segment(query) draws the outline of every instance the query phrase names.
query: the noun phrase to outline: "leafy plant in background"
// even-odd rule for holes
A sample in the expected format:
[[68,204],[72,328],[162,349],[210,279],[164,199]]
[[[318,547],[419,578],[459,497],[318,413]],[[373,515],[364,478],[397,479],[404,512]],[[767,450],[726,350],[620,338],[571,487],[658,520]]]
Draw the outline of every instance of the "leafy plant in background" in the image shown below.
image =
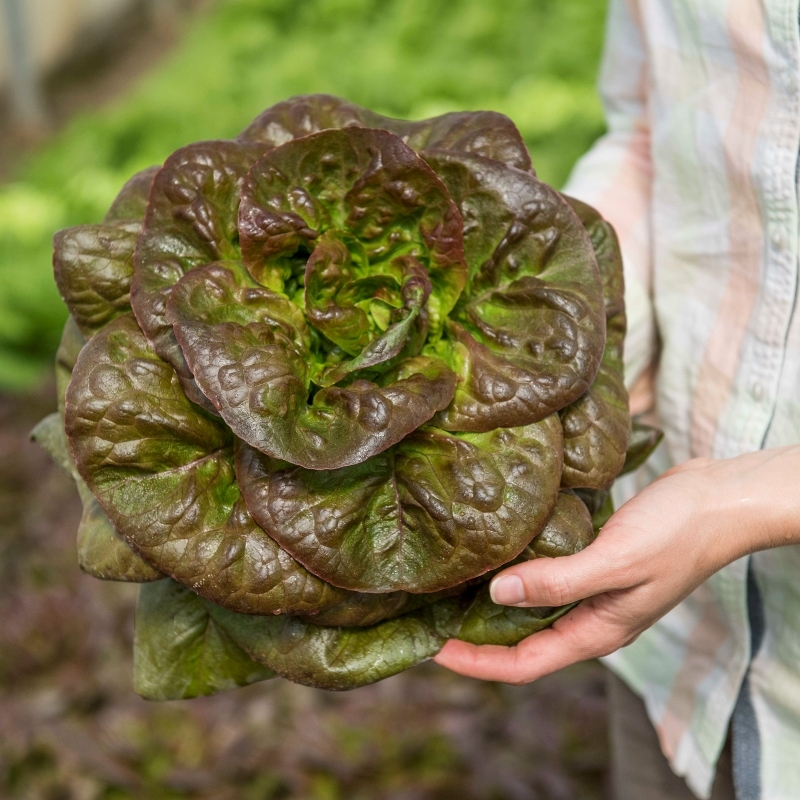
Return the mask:
[[271,106],[235,139],[201,142],[176,150],[161,168],[144,169],[128,182],[100,224],[78,226],[56,234],[54,261],[58,286],[70,310],[57,361],[61,413],[47,418],[34,434],[75,477],[85,505],[78,536],[81,567],[100,578],[141,582],[135,644],[135,686],[146,698],[169,699],[207,694],[275,676],[326,689],[348,689],[388,677],[436,654],[447,638],[508,646],[552,623],[569,608],[519,609],[493,605],[487,578],[515,560],[571,554],[586,546],[609,513],[608,488],[625,465],[635,466],[655,444],[655,431],[638,427],[632,443],[621,361],[625,324],[621,262],[614,232],[590,207],[564,197],[537,179],[523,140],[511,120],[494,112],[452,113],[415,123],[390,119],[328,95],[312,95]]
[[560,186],[575,159],[603,132],[603,120],[594,85],[606,4],[572,0],[510,0],[504,4],[467,0],[220,0],[191,23],[173,55],[110,108],[80,115],[55,139],[30,157],[0,190],[0,389],[23,389],[40,380],[56,348],[66,312],[50,278],[50,238],[55,229],[99,220],[128,176],[152,163],[160,163],[181,145],[201,138],[232,137],[263,108],[289,95],[320,91],[344,96],[390,116],[419,119],[454,110],[491,108],[516,120],[544,180]]

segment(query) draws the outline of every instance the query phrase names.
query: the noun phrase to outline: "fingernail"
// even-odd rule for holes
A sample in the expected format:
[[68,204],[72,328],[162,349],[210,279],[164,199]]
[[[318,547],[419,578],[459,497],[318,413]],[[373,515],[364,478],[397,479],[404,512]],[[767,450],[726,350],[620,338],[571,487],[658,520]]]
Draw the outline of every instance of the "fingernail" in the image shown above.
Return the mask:
[[490,584],[490,592],[493,602],[503,605],[515,605],[524,602],[526,598],[524,586],[520,578],[516,576],[512,575],[497,578]]

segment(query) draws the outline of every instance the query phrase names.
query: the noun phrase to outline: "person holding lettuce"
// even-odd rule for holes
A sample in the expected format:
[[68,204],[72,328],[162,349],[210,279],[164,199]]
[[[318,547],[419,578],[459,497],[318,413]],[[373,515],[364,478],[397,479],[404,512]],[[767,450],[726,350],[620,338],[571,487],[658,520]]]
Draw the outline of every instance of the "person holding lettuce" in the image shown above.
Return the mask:
[[509,649],[450,641],[435,660],[460,674],[521,685],[576,662],[602,656],[615,677],[609,678],[614,782],[620,800],[683,797],[789,800],[800,797],[800,404],[800,313],[796,300],[798,280],[798,154],[800,150],[800,15],[797,0],[729,0],[725,4],[670,0],[611,0],[601,84],[609,131],[578,164],[565,191],[595,206],[616,227],[625,255],[629,324],[626,358],[632,412],[654,414],[666,437],[657,457],[633,478],[637,486],[616,486],[618,510],[587,549],[567,558],[535,560],[506,570],[492,580],[493,600],[506,605],[547,606],[584,601],[550,628]]

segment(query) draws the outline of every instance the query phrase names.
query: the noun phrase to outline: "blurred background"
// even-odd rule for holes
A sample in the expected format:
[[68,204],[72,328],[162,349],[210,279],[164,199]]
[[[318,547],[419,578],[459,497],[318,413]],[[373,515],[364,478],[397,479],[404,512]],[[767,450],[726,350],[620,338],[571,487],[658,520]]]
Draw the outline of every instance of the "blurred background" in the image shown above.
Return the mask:
[[61,227],[99,221],[126,178],[194,140],[233,136],[266,106],[298,93],[330,92],[393,117],[420,118],[452,110],[491,109],[510,115],[523,133],[541,179],[560,187],[575,161],[604,130],[595,86],[606,7],[598,0],[0,0],[0,798],[67,800],[201,798],[211,800],[440,800],[592,800],[607,797],[605,709],[601,668],[587,663],[524,688],[467,681],[428,664],[372,687],[336,696],[276,680],[209,699],[156,705],[140,700],[131,691],[132,612],[136,587],[95,581],[78,573],[73,545],[80,507],[73,487],[26,438],[30,428],[56,405],[50,367],[66,313],[51,277],[51,236]]

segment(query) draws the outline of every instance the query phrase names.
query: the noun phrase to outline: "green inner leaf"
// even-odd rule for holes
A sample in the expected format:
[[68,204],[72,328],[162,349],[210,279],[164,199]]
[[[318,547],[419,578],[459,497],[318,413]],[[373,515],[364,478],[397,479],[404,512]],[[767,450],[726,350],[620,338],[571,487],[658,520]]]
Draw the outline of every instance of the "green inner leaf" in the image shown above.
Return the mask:
[[[236,435],[264,453],[313,469],[331,469],[358,463],[396,443],[449,403],[455,390],[455,375],[441,360],[419,356],[401,360],[382,386],[366,380],[357,380],[345,387],[329,386],[311,395],[312,357],[305,325],[292,319],[293,304],[286,297],[258,285],[233,262],[196,268],[182,278],[171,295],[167,312],[197,382]],[[368,348],[355,366],[370,366]],[[354,364],[343,363],[331,369],[347,372]],[[392,332],[387,330],[386,339],[391,342]]]
[[[259,283],[283,292],[289,261],[299,251],[311,252],[311,275],[315,277],[314,292],[339,284],[346,274],[368,263],[370,274],[391,274],[391,263],[407,255],[422,263],[432,285],[428,306],[431,336],[436,339],[463,288],[466,275],[462,244],[461,217],[442,183],[430,167],[397,137],[376,129],[350,128],[343,130],[327,130],[288,142],[266,153],[251,169],[242,187],[239,227],[244,262]],[[350,308],[339,325],[328,324],[333,339],[349,352],[362,347],[369,321]],[[348,248],[341,233],[332,241],[322,235],[331,230],[346,231],[360,246]]]

